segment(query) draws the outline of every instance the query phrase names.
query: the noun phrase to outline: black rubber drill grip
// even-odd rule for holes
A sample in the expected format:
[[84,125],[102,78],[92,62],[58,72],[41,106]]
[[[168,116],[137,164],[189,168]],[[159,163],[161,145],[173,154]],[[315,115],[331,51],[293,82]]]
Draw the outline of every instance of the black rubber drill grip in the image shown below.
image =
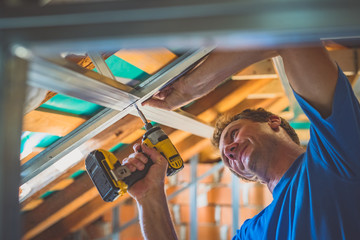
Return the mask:
[[148,160],[146,164],[145,165],[143,170],[136,170],[136,171],[131,173],[131,175],[123,179],[123,181],[128,185],[128,189],[129,188],[135,183],[145,177],[148,172],[150,168],[153,164],[153,162],[148,156]]

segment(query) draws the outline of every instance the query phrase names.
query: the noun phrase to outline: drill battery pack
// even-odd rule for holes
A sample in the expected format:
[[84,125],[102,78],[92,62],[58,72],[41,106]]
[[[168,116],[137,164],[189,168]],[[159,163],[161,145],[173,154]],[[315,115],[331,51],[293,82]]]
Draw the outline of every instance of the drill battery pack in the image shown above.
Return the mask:
[[116,158],[113,154],[109,152],[104,150],[99,149],[91,152],[87,157],[85,161],[85,167],[92,181],[96,187],[101,196],[103,200],[107,202],[111,202],[115,200],[119,196],[121,196],[127,192],[128,185],[122,181],[116,181],[113,177],[111,170],[112,170],[120,165]]

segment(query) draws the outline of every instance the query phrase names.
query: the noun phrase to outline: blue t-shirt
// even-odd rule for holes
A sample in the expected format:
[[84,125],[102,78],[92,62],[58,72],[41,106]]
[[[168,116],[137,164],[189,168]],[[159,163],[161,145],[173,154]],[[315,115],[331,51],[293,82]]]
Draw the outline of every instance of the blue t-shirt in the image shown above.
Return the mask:
[[335,92],[332,110],[332,115],[325,119],[307,102],[301,97],[295,93],[296,98],[303,110],[310,120],[311,124],[310,131],[310,139],[306,152],[298,157],[273,190],[273,202],[252,219],[246,220],[233,239],[296,239],[300,240],[319,239],[333,240],[346,239],[360,239],[360,106],[345,75],[340,70]]

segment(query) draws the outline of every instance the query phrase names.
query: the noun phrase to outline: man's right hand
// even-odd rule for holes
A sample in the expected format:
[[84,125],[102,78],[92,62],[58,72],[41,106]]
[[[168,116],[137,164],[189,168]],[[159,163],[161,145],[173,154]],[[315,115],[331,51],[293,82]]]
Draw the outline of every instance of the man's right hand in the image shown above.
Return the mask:
[[145,177],[134,184],[128,189],[129,194],[136,200],[138,208],[140,224],[144,239],[155,240],[160,239],[177,240],[176,232],[171,218],[168,206],[164,187],[165,181],[165,177],[168,165],[168,161],[158,152],[154,149],[148,147],[144,144],[135,144],[133,147],[134,153],[130,154],[129,157],[124,159],[122,163],[124,164],[133,172],[137,170],[143,170],[149,157],[153,162],[153,163]]
[[133,146],[134,152],[127,157],[123,160],[122,164],[126,165],[130,170],[132,172],[139,170],[143,170],[147,161],[149,161],[149,157],[153,162],[153,164],[144,178],[138,181],[128,189],[129,194],[136,200],[139,201],[147,197],[152,194],[160,193],[164,193],[164,185],[165,179],[168,163],[166,159],[158,152],[155,149],[147,147],[145,144],[136,144]]

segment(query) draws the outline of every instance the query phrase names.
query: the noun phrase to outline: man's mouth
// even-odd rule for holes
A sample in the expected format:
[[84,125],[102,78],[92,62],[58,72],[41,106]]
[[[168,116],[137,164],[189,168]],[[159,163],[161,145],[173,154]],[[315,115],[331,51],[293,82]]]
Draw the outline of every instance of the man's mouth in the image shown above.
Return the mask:
[[244,154],[246,149],[247,149],[248,144],[244,144],[240,150],[239,155],[239,159],[241,163],[245,166],[244,159],[245,161],[245,154]]

